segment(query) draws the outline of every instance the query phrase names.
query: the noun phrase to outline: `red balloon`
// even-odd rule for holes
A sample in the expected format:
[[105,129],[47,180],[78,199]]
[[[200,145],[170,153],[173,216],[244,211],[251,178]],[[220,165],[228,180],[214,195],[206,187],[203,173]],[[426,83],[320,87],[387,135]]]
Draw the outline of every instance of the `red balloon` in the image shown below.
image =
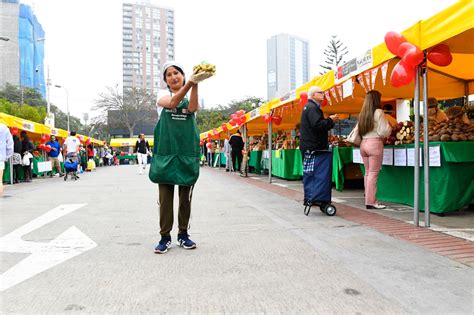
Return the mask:
[[11,134],[13,135],[17,135],[19,130],[18,129],[17,127],[11,127]]
[[268,113],[266,114],[262,117],[264,121],[264,122],[269,123],[271,121],[271,117]]
[[392,71],[390,80],[392,85],[397,88],[408,84],[412,81],[415,76],[415,69],[411,66],[405,64],[403,60],[400,60],[396,65]]
[[42,143],[40,144],[39,144],[37,148],[41,150],[45,150],[45,145],[46,144]]
[[418,47],[414,45],[413,46],[406,50],[405,54],[404,54],[402,59],[406,65],[413,67],[415,67],[420,64],[423,60],[424,56],[423,51]]
[[406,51],[410,49],[415,48],[415,47],[416,46],[409,42],[403,42],[405,43],[401,43],[399,47],[396,55],[401,58],[405,55]]
[[327,106],[328,102],[327,99],[324,99],[321,103],[321,107],[323,107]]
[[273,116],[273,118],[272,119],[275,124],[276,125],[280,125],[282,121],[282,117],[278,116]]
[[245,111],[244,110],[240,110],[236,112],[237,116],[241,116],[245,114]]
[[240,123],[242,123],[242,124],[246,122],[246,116],[242,115],[244,116],[240,116]]
[[430,49],[427,55],[428,60],[432,63],[436,65],[444,67],[444,66],[448,66],[452,61],[452,56],[450,50],[448,46],[444,44],[440,44]]
[[395,55],[398,55],[398,51],[401,44],[408,41],[400,34],[392,31],[388,32],[387,32],[384,38],[386,46],[391,53]]
[[300,94],[300,98],[299,103],[302,107],[303,106],[307,103],[308,97],[308,96],[307,92],[301,92]]
[[235,117],[236,117],[238,116],[234,113],[235,114],[231,114],[230,117],[232,121]]
[[45,143],[47,140],[47,138],[45,134],[42,134],[40,138],[40,142],[43,143]]
[[51,150],[51,146],[50,145],[46,145],[44,148],[46,152],[50,152]]

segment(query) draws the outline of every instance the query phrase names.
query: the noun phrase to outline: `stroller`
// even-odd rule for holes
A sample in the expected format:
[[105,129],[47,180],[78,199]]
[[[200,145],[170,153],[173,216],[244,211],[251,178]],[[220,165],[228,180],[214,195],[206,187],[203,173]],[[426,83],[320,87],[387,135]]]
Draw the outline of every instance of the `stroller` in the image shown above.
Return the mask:
[[80,178],[77,175],[78,163],[78,159],[76,154],[72,153],[71,154],[67,154],[67,156],[64,162],[65,173],[64,180],[65,182],[67,179],[69,174],[72,177],[70,178],[76,180]]
[[312,160],[305,161],[303,176],[304,192],[304,214],[308,215],[312,206],[319,206],[322,212],[329,216],[335,216],[337,208],[331,204],[331,192],[332,162],[332,151],[315,151],[311,153]]

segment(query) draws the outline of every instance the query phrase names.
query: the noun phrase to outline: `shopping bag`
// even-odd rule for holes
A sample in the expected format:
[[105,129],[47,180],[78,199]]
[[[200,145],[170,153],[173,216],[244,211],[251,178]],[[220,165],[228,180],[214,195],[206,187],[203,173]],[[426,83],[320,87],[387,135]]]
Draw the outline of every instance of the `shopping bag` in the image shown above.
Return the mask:
[[30,158],[32,158],[33,157],[31,153],[27,152],[25,152],[22,159],[22,165],[27,166],[31,165],[30,164]]
[[360,136],[358,128],[358,124],[356,124],[356,125],[348,136],[346,140],[346,141],[355,145],[356,146],[360,146],[362,140]]

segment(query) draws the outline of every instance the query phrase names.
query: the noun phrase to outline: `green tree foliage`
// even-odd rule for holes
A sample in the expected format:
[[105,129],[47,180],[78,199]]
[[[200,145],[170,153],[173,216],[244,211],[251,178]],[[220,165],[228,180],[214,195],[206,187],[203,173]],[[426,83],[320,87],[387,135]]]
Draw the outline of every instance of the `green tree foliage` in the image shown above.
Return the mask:
[[36,107],[25,104],[21,105],[17,103],[13,103],[5,99],[0,98],[0,112],[1,112],[38,123],[43,123],[46,116],[46,109],[42,107]]
[[321,75],[331,70],[336,69],[339,65],[343,63],[343,57],[348,54],[347,48],[337,37],[337,35],[333,35],[328,45],[323,52],[326,57],[325,64],[319,66],[324,69],[323,72],[320,72]]
[[225,106],[219,105],[215,108],[205,109],[198,111],[197,116],[197,123],[199,131],[203,132],[219,127],[222,123],[230,121],[230,115],[241,109],[248,112],[259,107],[264,102],[262,98],[252,97],[247,97],[241,100],[233,100],[229,105]]

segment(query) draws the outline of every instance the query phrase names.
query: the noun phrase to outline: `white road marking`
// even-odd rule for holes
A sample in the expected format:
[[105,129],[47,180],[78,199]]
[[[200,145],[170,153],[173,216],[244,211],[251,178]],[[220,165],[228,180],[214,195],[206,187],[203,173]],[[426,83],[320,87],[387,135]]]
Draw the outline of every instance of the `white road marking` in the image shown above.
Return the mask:
[[30,253],[30,255],[2,274],[0,276],[0,292],[5,290],[42,272],[97,246],[98,245],[74,226],[71,227],[54,239],[47,243],[44,243],[22,240],[23,236],[41,227],[85,206],[87,204],[68,204],[59,206],[6,235],[0,238],[0,252],[17,253]]

